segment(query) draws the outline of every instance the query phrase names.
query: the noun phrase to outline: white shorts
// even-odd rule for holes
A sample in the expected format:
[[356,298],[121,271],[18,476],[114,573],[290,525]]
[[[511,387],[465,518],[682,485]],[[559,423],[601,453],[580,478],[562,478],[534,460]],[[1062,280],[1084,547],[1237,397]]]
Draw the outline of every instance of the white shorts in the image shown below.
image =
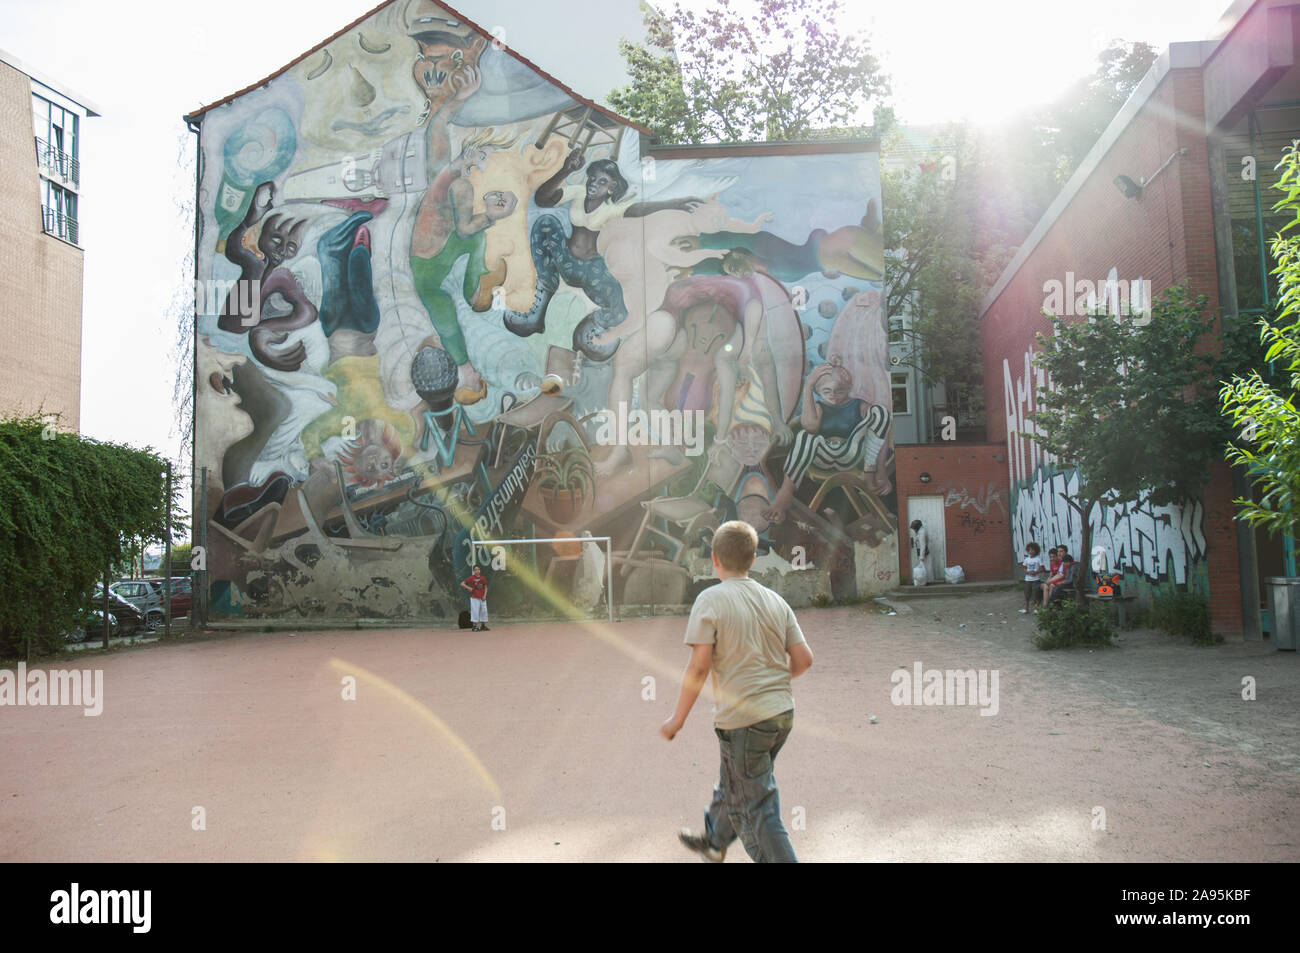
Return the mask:
[[484,623],[488,621],[487,603],[485,599],[478,599],[471,597],[470,600],[471,623]]

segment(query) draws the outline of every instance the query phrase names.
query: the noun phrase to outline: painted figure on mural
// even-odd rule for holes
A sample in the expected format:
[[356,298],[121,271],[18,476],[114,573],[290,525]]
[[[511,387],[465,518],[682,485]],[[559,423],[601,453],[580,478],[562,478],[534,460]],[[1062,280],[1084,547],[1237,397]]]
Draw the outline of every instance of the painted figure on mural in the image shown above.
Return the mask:
[[[223,303],[218,320],[220,330],[241,334],[249,332],[252,355],[264,365],[277,370],[292,371],[299,369],[306,358],[306,351],[301,341],[284,350],[272,350],[272,345],[283,344],[291,331],[306,327],[317,319],[317,309],[292,273],[282,265],[298,255],[307,222],[278,214],[270,214],[275,192],[274,184],[266,181],[257,187],[247,213],[226,238],[225,257],[240,268],[240,278]],[[260,229],[254,237],[253,229],[260,224]]]
[[[684,251],[707,249],[729,251],[742,250],[763,261],[766,271],[782,281],[792,282],[819,271],[832,278],[847,275],[869,281],[882,281],[884,270],[883,236],[880,218],[873,198],[859,225],[841,227],[830,233],[823,229],[814,229],[803,244],[795,244],[768,232],[744,233],[726,231],[676,238],[676,244]],[[694,266],[694,273],[725,272],[723,255]]]
[[467,258],[462,286],[463,297],[474,311],[483,312],[492,306],[494,289],[504,280],[506,266],[503,258],[490,272],[485,262],[486,230],[515,212],[517,197],[510,191],[493,191],[483,194],[484,212],[474,213],[474,190],[468,179],[470,172],[483,169],[492,150],[512,145],[513,139],[495,136],[491,129],[477,133],[467,140],[459,155],[434,177],[420,207],[411,241],[410,263],[415,290],[429,314],[441,344],[458,366],[458,382],[454,398],[461,404],[473,404],[486,396],[488,386],[470,360],[454,301],[440,286],[460,259]]
[[620,346],[618,342],[600,348],[593,343],[595,335],[621,324],[627,316],[622,289],[597,251],[597,237],[603,225],[620,218],[637,218],[662,210],[692,211],[703,202],[694,198],[656,202],[638,202],[625,198],[631,186],[613,161],[605,159],[590,162],[585,185],[564,185],[565,178],[583,168],[583,150],[575,149],[569,153],[560,169],[537,189],[533,200],[542,208],[568,207],[572,232],[567,236],[559,218],[548,214],[537,218],[529,241],[538,278],[535,299],[528,312],[507,311],[505,318],[506,327],[523,337],[545,330],[545,312],[561,280],[584,291],[598,309],[583,319],[574,331],[573,348],[598,361],[608,360]]
[[[661,306],[647,317],[644,328],[627,337],[628,346],[615,362],[615,373],[610,389],[611,408],[631,401],[633,380],[646,372],[643,394],[647,410],[712,410],[715,381],[718,395],[716,428],[718,434],[729,434],[733,402],[743,367],[756,378],[765,397],[772,438],[779,444],[789,443],[792,433],[785,422],[791,408],[781,407],[778,363],[801,362],[799,352],[788,347],[774,347],[772,340],[783,315],[797,327],[787,294],[777,281],[761,273],[744,276],[693,276],[670,284]],[[610,473],[632,462],[628,448],[616,446],[598,467],[598,472]],[[665,446],[652,453],[680,463],[680,451]]]
[[810,467],[825,471],[848,472],[876,467],[890,424],[890,415],[882,406],[869,404],[863,399],[851,397],[852,375],[836,360],[816,367],[808,378],[804,389],[800,419],[802,429],[796,436],[784,467],[784,479],[770,508],[763,515],[772,523],[781,522],[794,498],[795,491]]

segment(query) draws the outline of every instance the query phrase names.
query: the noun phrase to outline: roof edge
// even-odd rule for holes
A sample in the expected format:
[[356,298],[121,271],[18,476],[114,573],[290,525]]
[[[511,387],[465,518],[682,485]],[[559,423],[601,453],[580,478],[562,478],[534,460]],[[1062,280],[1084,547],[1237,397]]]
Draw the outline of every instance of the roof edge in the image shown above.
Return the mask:
[[[502,42],[475,22],[440,0],[432,0],[435,4],[472,28],[499,48],[528,67],[582,104],[594,108],[617,122],[630,127],[647,136],[652,135],[651,130],[581,95],[540,67]],[[182,120],[192,127],[200,123],[205,114],[269,83],[391,4],[401,0],[384,0],[384,1],[266,77],[211,104],[202,107],[182,116]]]
[[862,152],[879,152],[881,140],[877,137],[866,139],[817,139],[785,141],[738,142],[691,144],[664,144],[651,141],[641,152],[663,160],[758,155],[782,155],[827,154]]
[[65,86],[53,82],[44,74],[29,67],[20,58],[0,48],[0,61],[5,63],[27,76],[31,80],[47,88],[84,109],[88,117],[100,117],[102,113],[101,109],[87,98],[76,93]]

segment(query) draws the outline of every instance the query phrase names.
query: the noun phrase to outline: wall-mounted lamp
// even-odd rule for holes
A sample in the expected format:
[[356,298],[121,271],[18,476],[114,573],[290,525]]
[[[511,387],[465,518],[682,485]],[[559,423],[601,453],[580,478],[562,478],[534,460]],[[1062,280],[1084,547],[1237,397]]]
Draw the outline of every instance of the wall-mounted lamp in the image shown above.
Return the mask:
[[1114,180],[1114,184],[1126,198],[1137,200],[1142,194],[1143,188],[1126,175],[1118,175]]
[[924,484],[930,483],[932,478],[928,472],[922,472],[919,476],[919,481]]
[[1178,157],[1188,155],[1188,149],[1184,147],[1175,151],[1152,175],[1140,179],[1136,182],[1126,175],[1118,175],[1113,181],[1115,185],[1127,199],[1136,199],[1141,197],[1145,188]]

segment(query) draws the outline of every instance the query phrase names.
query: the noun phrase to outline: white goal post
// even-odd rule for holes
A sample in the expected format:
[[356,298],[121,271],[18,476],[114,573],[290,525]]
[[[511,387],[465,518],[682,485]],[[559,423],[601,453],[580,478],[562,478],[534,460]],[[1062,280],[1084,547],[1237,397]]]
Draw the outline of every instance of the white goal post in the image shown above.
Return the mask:
[[[607,604],[608,622],[615,622],[612,594],[612,538],[607,536],[570,536],[564,537],[485,540],[469,539],[473,553],[477,554],[479,549],[502,545],[531,544],[577,544],[581,547],[589,543],[604,544],[604,580],[603,589]],[[490,554],[485,561],[474,554],[470,561],[490,564],[491,559]],[[583,552],[579,547],[579,556]]]

